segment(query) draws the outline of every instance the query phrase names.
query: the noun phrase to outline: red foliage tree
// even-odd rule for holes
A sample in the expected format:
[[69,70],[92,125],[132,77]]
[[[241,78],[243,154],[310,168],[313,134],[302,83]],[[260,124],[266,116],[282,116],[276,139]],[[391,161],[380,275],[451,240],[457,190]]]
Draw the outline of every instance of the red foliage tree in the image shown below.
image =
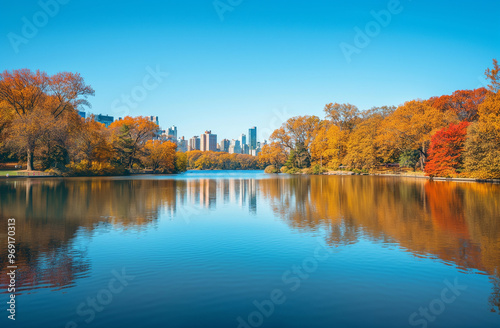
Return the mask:
[[429,150],[429,156],[425,168],[426,175],[431,176],[449,177],[457,174],[457,169],[462,165],[462,155],[466,138],[467,128],[470,123],[465,121],[458,124],[450,124],[450,126],[437,131],[431,138],[431,142]]
[[466,121],[471,122],[477,120],[478,117],[477,112],[478,107],[484,100],[489,91],[484,88],[479,88],[474,90],[457,90],[451,95],[445,95],[438,97],[433,97],[427,100],[427,104],[443,112],[448,111],[455,113],[460,121]]

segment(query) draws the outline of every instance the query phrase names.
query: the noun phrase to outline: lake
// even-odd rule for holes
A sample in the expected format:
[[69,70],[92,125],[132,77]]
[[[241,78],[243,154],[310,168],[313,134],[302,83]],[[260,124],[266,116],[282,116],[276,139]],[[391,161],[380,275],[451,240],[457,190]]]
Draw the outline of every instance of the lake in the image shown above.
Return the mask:
[[[420,179],[365,176],[313,176],[267,175],[260,171],[190,171],[181,175],[90,178],[0,179],[0,249],[2,269],[0,280],[1,326],[32,327],[344,327],[500,327],[500,185],[475,183],[435,182]],[[15,218],[16,236],[16,325],[8,319],[7,232],[7,218]]]

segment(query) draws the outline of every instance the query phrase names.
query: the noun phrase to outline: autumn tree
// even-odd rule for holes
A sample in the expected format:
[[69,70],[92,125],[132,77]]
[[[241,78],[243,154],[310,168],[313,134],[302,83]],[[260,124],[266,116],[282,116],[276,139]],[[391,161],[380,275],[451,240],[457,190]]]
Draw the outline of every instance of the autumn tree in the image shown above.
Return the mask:
[[101,162],[111,159],[113,150],[109,140],[109,132],[106,128],[105,125],[96,121],[94,115],[91,115],[81,122],[75,130],[72,137],[73,143],[72,148],[72,157],[77,161],[81,161],[85,160],[89,164],[94,161]]
[[347,143],[347,152],[343,162],[350,167],[360,169],[371,169],[377,166],[383,159],[380,157],[379,146],[376,141],[382,121],[388,116],[393,113],[395,109],[394,107],[385,106],[383,107],[375,107],[369,110],[361,112],[356,125],[353,130],[352,130]]
[[488,178],[500,178],[500,90],[495,94],[491,94],[479,107],[479,120],[471,125],[469,129],[466,142],[465,151],[466,156],[465,163],[466,170],[471,177],[487,179]]
[[152,140],[147,140],[144,146],[142,161],[146,168],[152,169],[154,172],[165,173],[172,173],[176,172],[176,153],[177,145],[172,142],[168,141]]
[[[78,129],[82,120],[75,110],[63,111],[57,118],[49,111],[48,116],[54,118],[55,124],[42,135],[38,149],[35,153],[36,157],[40,159],[41,170],[45,170],[52,168],[61,171],[65,170],[65,165],[70,162],[70,153],[72,144],[71,139],[72,135],[74,135],[74,131]],[[47,107],[47,111],[51,110]]]
[[417,150],[420,154],[420,166],[423,171],[426,159],[428,146],[431,137],[437,129],[441,128],[447,124],[446,116],[440,111],[428,105],[424,102],[415,100],[407,102],[403,105],[398,107],[393,114],[383,121],[381,128],[382,133],[378,137],[380,142],[386,144],[389,148],[397,149],[401,152],[408,150]]
[[57,128],[57,120],[41,107],[36,107],[22,116],[17,115],[13,120],[7,135],[7,143],[9,147],[27,155],[28,170],[32,170],[35,150],[42,144],[42,140],[46,139],[49,132],[50,131]]
[[330,167],[335,168],[342,164],[347,154],[348,143],[350,135],[360,121],[360,117],[361,113],[357,107],[351,104],[328,103],[324,108],[326,119],[322,121],[317,130],[311,146],[313,161],[321,166],[325,164]]
[[335,103],[330,103],[324,106],[324,111],[326,115],[326,119],[328,119],[342,131],[352,131],[359,120],[360,111],[357,107],[351,104],[347,103],[343,104]]
[[497,94],[500,90],[500,66],[498,65],[498,61],[495,59],[493,59],[493,68],[488,68],[485,72],[486,78],[489,80],[490,84],[488,85],[488,89],[492,92]]
[[272,144],[267,144],[262,147],[261,151],[258,156],[258,160],[261,162],[263,166],[272,165],[279,170],[281,166],[283,166],[287,158],[287,154],[283,148],[279,146],[279,144],[275,142],[270,143]]
[[185,172],[187,169],[187,154],[183,152],[176,152],[175,163],[175,168],[176,172]]
[[450,124],[450,126],[437,131],[431,138],[428,161],[425,166],[425,171],[427,176],[451,177],[457,175],[457,170],[461,169],[463,162],[463,154],[467,130],[470,123],[465,121],[458,124]]
[[[94,94],[94,90],[89,86],[85,84],[83,78],[77,73],[71,73],[65,72],[50,76],[38,70],[34,73],[28,69],[19,69],[21,70],[5,71],[0,74],[0,101],[6,104],[7,109],[13,111],[17,119],[12,121],[10,128],[12,136],[22,136],[13,143],[25,151],[27,155],[27,169],[32,171],[35,151],[38,139],[44,132],[33,123],[38,120],[53,127],[58,127],[50,122],[57,120],[65,111],[75,110],[82,106],[89,105],[86,98]],[[31,129],[18,131],[28,127]]]
[[479,105],[484,101],[489,92],[486,88],[480,88],[473,90],[457,90],[451,95],[445,95],[443,96],[430,98],[426,103],[444,113],[449,112],[457,116],[458,121],[466,121],[471,122],[477,120],[478,116],[477,114]]
[[113,146],[118,155],[119,160],[128,170],[132,169],[134,163],[140,163],[141,152],[142,152],[147,141],[153,139],[156,135],[159,129],[158,125],[144,117],[132,117],[128,116],[120,120],[113,122],[109,127],[110,131],[111,129]]
[[15,116],[14,111],[9,107],[5,101],[0,101],[0,163],[4,159],[11,155],[7,146],[7,132]]
[[490,83],[488,87],[491,92],[484,101],[478,108],[479,119],[469,127],[465,148],[465,169],[471,177],[487,179],[488,178],[500,178],[500,79],[500,71],[497,60],[493,60],[493,68],[486,70],[485,74]]
[[339,127],[326,120],[320,122],[321,123],[315,134],[315,137],[311,145],[312,160],[322,166],[324,165],[328,167],[335,168],[341,165],[345,154],[342,150],[346,148],[342,146],[343,143],[341,131]]
[[320,119],[315,116],[298,116],[289,119],[278,129],[273,132],[270,137],[271,142],[281,149],[288,156],[293,151],[296,156],[295,166],[300,168],[308,166],[310,164],[311,156],[310,148],[319,125]]

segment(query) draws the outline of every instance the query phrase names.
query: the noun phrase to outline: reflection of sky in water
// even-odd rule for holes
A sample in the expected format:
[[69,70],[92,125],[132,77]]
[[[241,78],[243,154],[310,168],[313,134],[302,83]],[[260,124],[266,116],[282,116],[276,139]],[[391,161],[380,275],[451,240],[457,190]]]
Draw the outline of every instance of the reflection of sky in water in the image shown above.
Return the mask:
[[[252,312],[252,301],[264,299],[273,288],[284,287],[281,274],[311,255],[318,244],[336,251],[331,259],[320,265],[274,316],[266,319],[266,325],[297,327],[350,326],[399,327],[408,325],[408,314],[427,304],[443,289],[443,281],[457,278],[469,287],[462,298],[450,305],[433,325],[437,327],[461,327],[480,322],[486,326],[499,324],[500,316],[489,310],[498,310],[500,295],[498,273],[500,262],[499,186],[484,184],[430,183],[423,180],[404,180],[368,177],[314,177],[265,175],[260,172],[196,172],[170,177],[141,177],[101,179],[13,180],[0,182],[0,217],[16,217],[21,308],[42,326],[63,326],[69,320],[81,320],[74,308],[104,287],[112,276],[111,272],[125,267],[138,278],[88,326],[103,327],[114,320],[122,325],[155,326],[160,317],[175,326],[236,326],[235,318]],[[0,281],[4,300],[7,280],[4,273]],[[32,327],[25,316],[19,326]],[[1,262],[5,266],[6,257],[2,252]],[[7,227],[0,227],[4,237]]]

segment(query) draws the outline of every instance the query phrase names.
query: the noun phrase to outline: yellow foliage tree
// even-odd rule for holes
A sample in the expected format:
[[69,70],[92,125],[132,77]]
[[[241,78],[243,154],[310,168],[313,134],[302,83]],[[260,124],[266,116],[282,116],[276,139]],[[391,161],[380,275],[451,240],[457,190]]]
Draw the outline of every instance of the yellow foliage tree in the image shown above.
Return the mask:
[[345,155],[345,147],[342,146],[345,135],[338,126],[326,121],[322,121],[321,126],[316,132],[315,137],[311,145],[312,160],[322,166],[325,165],[330,168],[337,168],[340,166]]
[[279,170],[281,166],[283,166],[287,158],[286,151],[275,142],[264,145],[261,150],[258,156],[258,160],[263,166],[272,165],[276,167]]
[[132,117],[128,116],[120,120],[116,121],[109,125],[112,135],[112,142],[120,160],[127,168],[132,169],[133,164],[140,161],[141,152],[147,141],[153,139],[156,135],[160,127],[146,118],[141,116],[137,117]]
[[487,70],[485,75],[491,80],[490,90],[495,90],[497,93],[491,93],[478,108],[479,120],[470,126],[468,132],[465,149],[465,168],[469,176],[483,179],[500,178],[500,91],[498,81],[499,68],[495,60],[493,70]]
[[377,141],[391,149],[396,149],[401,152],[407,150],[418,150],[420,154],[420,166],[423,171],[424,167],[427,153],[426,153],[430,139],[434,132],[447,125],[452,118],[448,118],[444,113],[432,107],[421,101],[414,100],[405,103],[404,105],[400,106],[390,115],[383,122],[381,128],[382,133],[378,137]]
[[177,145],[169,141],[151,140],[147,140],[144,146],[144,155],[142,161],[146,168],[152,169],[154,172],[165,173],[172,173],[176,172],[176,153]]
[[345,164],[352,168],[363,169],[371,169],[377,166],[380,161],[377,155],[377,147],[375,141],[378,133],[378,129],[383,119],[379,116],[374,116],[364,120],[356,126],[350,136],[347,146],[347,154],[344,160]]

